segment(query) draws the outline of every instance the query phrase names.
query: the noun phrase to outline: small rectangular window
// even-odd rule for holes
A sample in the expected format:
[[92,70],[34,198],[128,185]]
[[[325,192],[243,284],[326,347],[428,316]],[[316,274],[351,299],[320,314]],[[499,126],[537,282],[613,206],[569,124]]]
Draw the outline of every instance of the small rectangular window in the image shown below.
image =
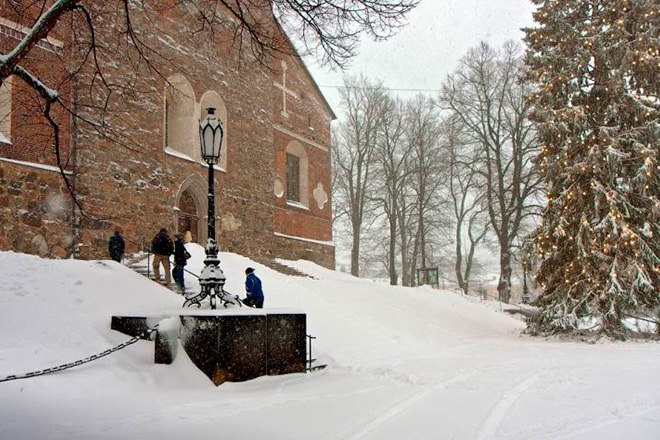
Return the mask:
[[287,153],[286,166],[287,194],[287,199],[291,201],[300,202],[300,162],[297,156]]
[[0,143],[11,144],[11,128],[12,106],[12,76],[5,79],[0,87]]

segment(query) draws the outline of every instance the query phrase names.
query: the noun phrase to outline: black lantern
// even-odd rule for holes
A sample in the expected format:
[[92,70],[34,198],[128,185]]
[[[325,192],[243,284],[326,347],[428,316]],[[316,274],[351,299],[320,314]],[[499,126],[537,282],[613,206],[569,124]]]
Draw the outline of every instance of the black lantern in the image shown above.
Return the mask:
[[209,106],[207,116],[200,124],[200,140],[202,157],[208,165],[208,234],[206,246],[206,257],[204,261],[205,266],[199,275],[200,292],[186,297],[183,307],[189,307],[194,305],[201,306],[202,299],[209,298],[211,309],[215,309],[218,298],[224,307],[242,305],[237,296],[233,296],[224,291],[225,277],[220,267],[220,261],[218,257],[218,248],[216,240],[215,225],[214,166],[219,160],[224,132],[221,122],[215,117],[215,108]]
[[208,113],[206,118],[200,123],[200,137],[201,153],[202,157],[209,165],[213,164],[217,164],[221,153],[222,143],[224,134],[224,130],[221,123],[215,115],[215,108],[210,107],[206,109]]

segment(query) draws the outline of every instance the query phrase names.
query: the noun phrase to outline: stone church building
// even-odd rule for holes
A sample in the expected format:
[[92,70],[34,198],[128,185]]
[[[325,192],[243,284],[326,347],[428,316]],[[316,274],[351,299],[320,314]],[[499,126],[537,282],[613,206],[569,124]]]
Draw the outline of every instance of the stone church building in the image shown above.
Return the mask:
[[[216,226],[219,249],[259,258],[309,259],[327,267],[334,268],[332,232],[330,125],[335,116],[303,62],[294,52],[278,55],[266,65],[260,64],[247,52],[240,55],[219,30],[217,43],[191,38],[191,20],[185,2],[171,2],[176,5],[159,11],[136,11],[132,19],[136,29],[147,29],[140,38],[164,60],[157,71],[131,77],[131,85],[141,93],[111,94],[103,120],[104,131],[85,121],[98,118],[98,93],[88,93],[100,82],[88,63],[73,80],[66,80],[80,58],[70,44],[76,23],[70,18],[33,49],[25,63],[70,104],[67,110],[58,107],[53,115],[59,123],[60,157],[71,191],[59,172],[52,130],[43,116],[36,93],[14,76],[0,87],[0,250],[32,253],[47,257],[92,259],[107,258],[107,240],[117,227],[123,232],[129,253],[145,250],[159,228],[187,234],[194,242],[205,243],[207,226],[207,165],[201,160],[198,125],[212,106],[225,129],[221,158],[215,172]],[[0,46],[4,54],[24,37],[28,23],[0,5]],[[135,61],[122,52],[99,58],[108,82],[126,80],[125,71]],[[97,41],[116,39],[109,19],[96,27]],[[70,191],[79,199],[82,210],[72,202]]]

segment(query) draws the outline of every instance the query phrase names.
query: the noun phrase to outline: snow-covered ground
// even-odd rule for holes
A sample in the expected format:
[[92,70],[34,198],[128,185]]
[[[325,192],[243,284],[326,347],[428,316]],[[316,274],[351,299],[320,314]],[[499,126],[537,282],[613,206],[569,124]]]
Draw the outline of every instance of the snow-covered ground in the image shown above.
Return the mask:
[[[153,365],[153,342],[142,341],[98,361],[52,375],[0,383],[0,439],[390,439],[656,439],[660,436],[660,345],[654,343],[611,343],[587,344],[541,340],[519,335],[525,324],[488,307],[450,292],[388,286],[325,270],[309,262],[288,263],[318,279],[286,277],[236,254],[221,254],[230,292],[243,294],[243,269],[253,265],[264,282],[267,307],[299,308],[308,313],[308,331],[316,336],[315,353],[328,367],[320,372],[264,378],[214,387],[181,351],[173,366]],[[128,338],[109,329],[111,314],[169,311],[179,309],[183,298],[114,262],[52,261],[15,253],[0,253],[0,377],[62,364],[104,350]],[[201,267],[201,248],[191,247],[195,258],[188,267],[196,273]]]

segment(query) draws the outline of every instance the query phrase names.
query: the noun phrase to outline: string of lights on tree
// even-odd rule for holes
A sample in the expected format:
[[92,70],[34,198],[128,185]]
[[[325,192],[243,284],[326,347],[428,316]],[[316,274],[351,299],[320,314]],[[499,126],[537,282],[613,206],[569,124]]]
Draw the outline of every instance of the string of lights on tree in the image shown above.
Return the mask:
[[543,146],[537,164],[546,182],[547,206],[532,245],[538,260],[536,276],[543,292],[538,302],[542,312],[532,326],[541,333],[574,330],[588,322],[595,322],[601,331],[619,337],[624,334],[623,322],[629,314],[660,305],[660,165],[659,161],[660,61],[660,5],[655,0],[532,0],[538,6],[534,17],[538,27],[526,29],[528,77],[538,87],[531,98],[535,108],[532,118],[538,125]]

